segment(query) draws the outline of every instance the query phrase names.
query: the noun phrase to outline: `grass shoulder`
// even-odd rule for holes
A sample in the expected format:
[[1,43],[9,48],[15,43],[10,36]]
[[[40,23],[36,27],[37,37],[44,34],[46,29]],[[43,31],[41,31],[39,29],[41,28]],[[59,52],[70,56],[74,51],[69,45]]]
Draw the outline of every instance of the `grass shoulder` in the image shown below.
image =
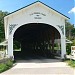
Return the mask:
[[69,63],[67,64],[73,68],[75,68],[75,60],[68,60],[70,59],[64,61],[67,63]]
[[9,69],[13,66],[13,61],[11,60],[9,60],[5,63],[0,63],[0,73],[1,73]]

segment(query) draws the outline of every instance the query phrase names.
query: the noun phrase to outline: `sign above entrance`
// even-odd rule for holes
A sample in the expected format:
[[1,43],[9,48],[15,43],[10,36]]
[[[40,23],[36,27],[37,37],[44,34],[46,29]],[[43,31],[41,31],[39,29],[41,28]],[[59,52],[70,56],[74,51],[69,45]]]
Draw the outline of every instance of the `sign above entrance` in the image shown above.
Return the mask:
[[34,19],[43,19],[41,18],[46,16],[46,14],[38,12],[34,12],[30,14],[30,16],[34,16]]

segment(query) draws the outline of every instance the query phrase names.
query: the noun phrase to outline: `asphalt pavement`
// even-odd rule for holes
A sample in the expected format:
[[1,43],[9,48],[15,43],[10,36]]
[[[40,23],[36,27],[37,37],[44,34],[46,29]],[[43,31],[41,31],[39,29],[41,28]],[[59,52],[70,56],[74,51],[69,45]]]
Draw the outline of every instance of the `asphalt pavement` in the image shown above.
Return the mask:
[[13,65],[15,66],[10,69],[0,74],[1,75],[75,75],[74,73],[74,69],[68,66],[67,63],[60,61],[62,60],[54,59],[34,59],[36,60],[32,59],[30,60],[19,60]]

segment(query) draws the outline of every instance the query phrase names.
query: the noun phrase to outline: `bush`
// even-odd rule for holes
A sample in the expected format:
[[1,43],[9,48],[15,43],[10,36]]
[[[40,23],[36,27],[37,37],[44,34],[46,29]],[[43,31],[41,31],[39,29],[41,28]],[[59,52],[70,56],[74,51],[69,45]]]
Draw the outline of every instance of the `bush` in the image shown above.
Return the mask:
[[8,67],[12,67],[13,63],[13,61],[9,60],[8,61],[6,64]]
[[75,60],[70,60],[68,64],[72,67],[75,67]]
[[66,50],[68,51],[66,51],[68,55],[71,54],[71,44],[67,44],[66,46]]
[[1,63],[0,66],[0,73],[5,71],[12,67],[13,66],[13,62],[10,60],[9,60],[5,63]]
[[0,73],[8,69],[8,66],[5,64],[0,64]]

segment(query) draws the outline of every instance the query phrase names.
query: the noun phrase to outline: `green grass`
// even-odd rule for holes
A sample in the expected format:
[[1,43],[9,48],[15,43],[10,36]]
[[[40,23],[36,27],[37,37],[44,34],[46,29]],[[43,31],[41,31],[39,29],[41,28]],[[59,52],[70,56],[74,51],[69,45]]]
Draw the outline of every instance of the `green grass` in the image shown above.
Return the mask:
[[6,64],[9,68],[13,66],[13,61],[9,60],[8,61]]
[[75,68],[75,60],[66,60],[66,61],[68,64],[70,66],[74,68]]
[[0,66],[0,73],[1,73],[9,69],[13,66],[13,61],[9,60],[5,63],[1,63]]
[[0,64],[0,73],[7,70],[8,68],[9,67],[5,64]]
[[75,60],[71,60],[68,62],[68,66],[69,64],[70,66],[75,68]]

